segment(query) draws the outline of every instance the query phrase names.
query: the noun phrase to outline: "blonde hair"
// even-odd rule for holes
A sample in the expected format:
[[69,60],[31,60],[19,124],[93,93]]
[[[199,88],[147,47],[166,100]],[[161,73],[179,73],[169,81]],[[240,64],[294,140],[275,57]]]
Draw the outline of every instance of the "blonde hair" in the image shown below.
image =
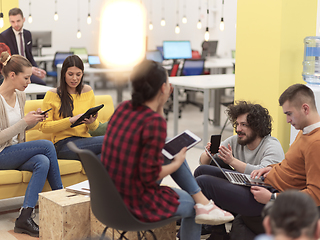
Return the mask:
[[22,72],[23,72],[23,67],[32,67],[32,66],[28,59],[20,55],[15,55],[9,56],[11,55],[7,52],[2,52],[0,56],[0,68],[4,78],[8,77],[8,75],[10,72],[14,72],[16,75]]

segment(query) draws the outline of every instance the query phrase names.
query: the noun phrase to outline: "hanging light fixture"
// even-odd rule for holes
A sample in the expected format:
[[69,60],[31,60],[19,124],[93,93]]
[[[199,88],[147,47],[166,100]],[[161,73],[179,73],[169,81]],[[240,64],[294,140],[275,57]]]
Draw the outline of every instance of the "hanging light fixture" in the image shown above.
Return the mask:
[[175,33],[178,34],[180,33],[179,20],[179,0],[177,0],[177,12],[176,10],[177,17],[176,15],[177,19],[177,23],[175,29]]
[[90,13],[90,0],[88,0],[88,10],[87,23],[89,26],[92,22],[92,21]]
[[28,22],[31,23],[32,23],[33,19],[32,20],[31,9],[31,0],[29,2],[29,13]]
[[59,17],[58,18],[57,7],[57,0],[55,0],[55,9],[54,20],[57,21]]
[[184,7],[183,5],[184,14],[182,19],[182,23],[185,24],[187,23],[186,10],[186,5],[185,0],[184,1]]
[[164,16],[165,15],[164,6],[165,8],[164,4],[164,0],[162,0],[162,18],[160,24],[161,26],[165,26],[166,24]]
[[78,25],[77,38],[80,39],[82,35],[80,29],[80,0],[78,0],[78,20],[77,18],[78,22]]
[[209,0],[207,0],[207,22],[206,31],[204,37],[205,41],[208,41],[210,37],[208,24],[209,22]]
[[150,19],[149,26],[149,30],[153,30],[152,15],[152,0],[150,0]]
[[224,5],[224,0],[222,0],[222,11],[220,25],[220,31],[224,31],[225,27],[223,15]]
[[201,0],[199,0],[199,20],[197,24],[197,28],[200,29],[202,28],[201,15]]
[[3,17],[2,6],[2,0],[1,1],[1,5],[0,18],[0,27],[1,29],[4,25],[4,21],[3,19],[4,15]]

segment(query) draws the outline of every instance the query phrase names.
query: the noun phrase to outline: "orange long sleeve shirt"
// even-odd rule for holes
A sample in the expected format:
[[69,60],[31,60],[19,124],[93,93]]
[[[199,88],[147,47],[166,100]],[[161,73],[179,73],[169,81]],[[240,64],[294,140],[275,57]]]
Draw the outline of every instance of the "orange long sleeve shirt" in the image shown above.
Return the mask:
[[301,130],[295,140],[285,155],[285,159],[281,162],[273,165],[271,170],[266,177],[265,182],[272,185],[275,188],[280,191],[291,189],[299,190],[308,194],[313,198],[318,206],[320,206],[320,128],[317,128],[307,134],[302,134]]

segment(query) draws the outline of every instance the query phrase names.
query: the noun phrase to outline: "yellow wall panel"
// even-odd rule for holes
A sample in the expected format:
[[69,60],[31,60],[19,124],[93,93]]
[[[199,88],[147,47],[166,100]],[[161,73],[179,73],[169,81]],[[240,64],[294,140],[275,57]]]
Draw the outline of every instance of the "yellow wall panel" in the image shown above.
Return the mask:
[[249,100],[262,105],[268,109],[274,121],[272,135],[278,138],[286,152],[289,146],[290,132],[290,126],[286,122],[285,117],[278,103],[278,99],[281,93],[289,86],[295,83],[303,83],[302,76],[302,65],[304,50],[304,46],[303,39],[307,36],[316,36],[317,0],[310,0],[306,1],[296,0],[242,0],[237,2],[237,16],[236,71],[235,100]]
[[0,28],[0,32],[1,32],[10,27],[9,19],[8,14],[9,10],[15,7],[19,7],[19,0],[6,0],[2,1],[2,10],[4,17],[4,24],[3,28]]

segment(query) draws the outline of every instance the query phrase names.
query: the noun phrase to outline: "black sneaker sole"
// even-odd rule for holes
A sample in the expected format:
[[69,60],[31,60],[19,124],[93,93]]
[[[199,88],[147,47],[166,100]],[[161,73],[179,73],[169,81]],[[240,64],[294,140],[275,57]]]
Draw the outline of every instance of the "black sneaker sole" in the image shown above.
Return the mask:
[[29,231],[28,230],[16,227],[14,227],[14,232],[17,233],[23,234],[27,234],[33,237],[38,237],[39,239],[39,233],[32,233]]

